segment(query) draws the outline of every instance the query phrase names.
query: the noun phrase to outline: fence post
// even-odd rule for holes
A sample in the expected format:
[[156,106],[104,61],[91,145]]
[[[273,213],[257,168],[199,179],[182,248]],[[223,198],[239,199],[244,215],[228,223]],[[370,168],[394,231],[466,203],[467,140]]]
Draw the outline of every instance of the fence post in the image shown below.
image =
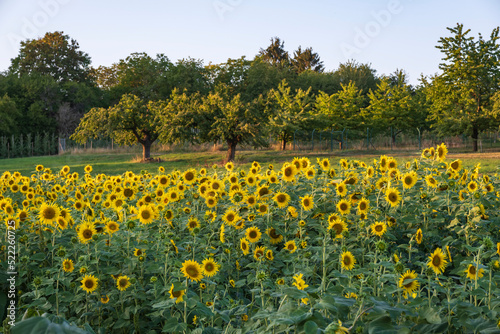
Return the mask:
[[332,130],[330,136],[330,151],[333,151],[333,131],[335,130]]
[[393,130],[391,125],[390,130],[391,133],[390,138],[390,142],[391,152],[393,149]]
[[421,149],[421,131],[419,127],[417,127],[418,133],[419,148],[419,152]]

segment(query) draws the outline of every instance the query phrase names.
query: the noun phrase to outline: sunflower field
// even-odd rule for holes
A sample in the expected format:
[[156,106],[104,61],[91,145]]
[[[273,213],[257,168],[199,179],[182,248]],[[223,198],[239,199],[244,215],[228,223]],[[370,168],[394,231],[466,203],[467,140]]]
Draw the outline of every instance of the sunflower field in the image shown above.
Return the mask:
[[481,174],[479,165],[467,171],[460,160],[447,161],[447,147],[443,144],[423,151],[419,159],[402,164],[392,157],[382,156],[371,163],[342,159],[338,166],[332,166],[329,159],[296,158],[282,166],[262,166],[256,161],[248,170],[238,170],[231,162],[220,168],[166,172],[162,166],[154,173],[126,173],[115,176],[94,173],[88,165],[83,176],[73,172],[66,166],[56,172],[38,165],[30,176],[6,172],[0,178],[0,213],[3,220],[1,247],[2,275],[7,271],[7,225],[14,220],[16,227],[16,286],[18,324],[11,328],[4,322],[4,332],[21,333],[25,323],[45,313],[45,320],[89,333],[364,333],[497,333],[500,315],[500,199],[498,175]]

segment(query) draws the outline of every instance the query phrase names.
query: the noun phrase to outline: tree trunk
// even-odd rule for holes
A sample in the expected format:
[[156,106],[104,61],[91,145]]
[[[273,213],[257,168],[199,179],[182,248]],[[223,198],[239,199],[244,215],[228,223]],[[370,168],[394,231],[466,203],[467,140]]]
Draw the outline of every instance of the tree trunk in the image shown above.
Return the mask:
[[227,141],[228,147],[226,162],[234,161],[235,157],[236,148],[237,144],[237,141]]
[[282,144],[282,150],[285,151],[286,149],[286,144],[287,142],[285,137],[283,137]]
[[478,137],[479,133],[478,129],[476,125],[473,125],[472,133],[473,145],[473,151],[476,152],[478,151]]
[[147,140],[147,141],[142,142],[143,150],[143,161],[145,161],[150,160],[150,153],[151,145],[152,145],[151,141]]

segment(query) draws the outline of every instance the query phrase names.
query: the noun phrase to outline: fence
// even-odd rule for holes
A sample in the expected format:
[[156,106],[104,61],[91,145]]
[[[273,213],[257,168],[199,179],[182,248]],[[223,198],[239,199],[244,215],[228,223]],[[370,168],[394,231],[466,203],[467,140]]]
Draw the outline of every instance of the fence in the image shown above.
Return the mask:
[[50,155],[58,154],[58,139],[54,134],[44,133],[42,134],[38,133],[33,136],[33,134],[5,136],[0,137],[0,158],[11,158],[35,156]]

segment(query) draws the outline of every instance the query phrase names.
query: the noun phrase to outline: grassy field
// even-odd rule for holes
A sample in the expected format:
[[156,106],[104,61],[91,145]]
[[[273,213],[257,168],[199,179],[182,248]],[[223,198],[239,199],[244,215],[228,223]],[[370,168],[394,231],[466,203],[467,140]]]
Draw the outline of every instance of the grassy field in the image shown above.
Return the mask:
[[[210,168],[215,164],[222,168],[226,152],[171,152],[153,155],[154,159],[159,159],[159,162],[140,163],[138,153],[115,153],[111,151],[89,151],[81,153],[51,156],[5,159],[0,160],[0,173],[7,171],[13,172],[18,171],[27,176],[34,171],[36,165],[41,164],[56,171],[67,164],[74,172],[82,173],[85,165],[92,165],[95,173],[104,173],[112,175],[122,174],[127,171],[138,173],[144,170],[155,172],[159,166],[163,166],[167,171],[182,170],[189,168]],[[277,166],[296,157],[307,156],[314,164],[317,158],[329,157],[334,165],[341,159],[356,159],[369,163],[383,155],[398,157],[399,162],[404,162],[420,157],[420,151],[396,151],[384,150],[367,152],[360,150],[355,150],[328,152],[282,151],[266,150],[253,150],[251,151],[238,151],[236,155],[236,167],[247,168],[253,161],[257,161],[262,165],[273,164]],[[500,152],[473,153],[469,152],[449,152],[447,160],[459,159],[463,161],[465,168],[470,168],[480,163],[482,173],[494,173],[499,171],[500,165]]]

